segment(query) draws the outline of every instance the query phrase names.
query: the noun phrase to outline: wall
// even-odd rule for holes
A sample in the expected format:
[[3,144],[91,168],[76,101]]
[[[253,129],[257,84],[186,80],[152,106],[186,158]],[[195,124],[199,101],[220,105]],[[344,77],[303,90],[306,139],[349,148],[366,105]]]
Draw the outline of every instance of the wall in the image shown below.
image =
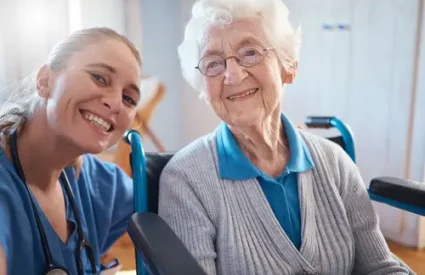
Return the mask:
[[[156,110],[151,122],[152,129],[164,145],[167,150],[177,150],[181,147],[182,103],[182,79],[179,68],[179,64],[176,51],[181,34],[180,9],[180,1],[159,0],[142,2],[142,36],[143,46],[142,50],[143,62],[143,72],[148,75],[152,75],[158,77],[165,85],[167,89],[166,95]],[[156,150],[149,145],[145,151]]]
[[124,14],[123,12],[124,20],[124,24],[125,32],[127,36],[135,45],[141,52],[142,50],[142,32],[143,28],[142,23],[142,2],[139,0],[124,0]]
[[126,35],[135,45],[139,49],[141,49],[142,22],[141,17],[141,1],[137,0],[122,0],[118,1],[114,0],[92,0],[88,1],[78,0],[68,0],[69,20],[69,31],[74,31],[82,28],[97,27],[109,27],[122,34]]
[[[2,2],[0,12],[0,58],[2,65],[0,65],[0,81],[1,97],[7,97],[7,93],[12,89],[11,85],[15,84],[18,79],[25,77],[36,70],[47,58],[50,48],[67,34],[68,25],[67,6],[67,0],[59,0],[55,1],[39,0],[30,1],[26,0],[10,1]],[[50,25],[49,19],[56,23]]]
[[412,112],[413,118],[412,148],[410,158],[411,168],[410,172],[412,180],[425,181],[425,107],[424,109],[425,103],[425,5],[422,3],[422,11],[421,18],[422,22],[418,40],[418,56],[416,60],[417,62],[417,72],[412,79],[416,86],[414,91],[416,95],[413,104]]
[[2,102],[6,100],[8,95],[6,91],[7,80],[8,76],[6,74],[7,70],[6,63],[7,54],[6,56],[6,44],[7,38],[5,34],[6,34],[6,27],[5,21],[7,17],[5,13],[6,9],[4,8],[0,10],[0,107],[2,103]]
[[70,8],[71,12],[75,11],[70,18],[72,23],[71,26],[71,31],[73,31],[82,28],[104,26],[112,28],[120,33],[126,33],[125,24],[125,14],[124,12],[125,8],[124,1],[108,0],[92,0],[88,1],[80,0],[69,0],[70,6],[75,8]]
[[[417,45],[418,47],[417,69],[416,74],[412,79],[416,87],[414,91],[416,94],[413,102],[414,106],[412,111],[413,117],[413,121],[412,144],[410,158],[410,178],[417,181],[425,182],[425,103],[425,1],[421,0],[422,12],[420,12],[421,28],[419,28]],[[418,246],[424,248],[425,246],[425,217],[419,217],[418,220],[419,225],[418,228]]]

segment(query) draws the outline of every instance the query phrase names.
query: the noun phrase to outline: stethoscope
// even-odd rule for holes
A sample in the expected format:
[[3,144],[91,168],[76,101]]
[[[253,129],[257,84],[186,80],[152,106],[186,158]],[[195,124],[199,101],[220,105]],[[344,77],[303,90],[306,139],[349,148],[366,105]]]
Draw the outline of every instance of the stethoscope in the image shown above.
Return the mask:
[[[17,131],[15,130],[10,136],[10,149],[14,167],[25,186],[31,201],[33,213],[36,221],[47,265],[44,274],[47,275],[70,275],[69,271],[64,267],[54,264],[53,261],[51,252],[49,248],[47,238],[37,210],[29,188],[26,182],[22,167],[19,159],[17,147]],[[73,193],[68,179],[66,174],[63,170],[60,177],[60,179],[64,186],[67,197],[68,196],[72,209],[74,213],[77,226],[78,239],[79,243],[76,253],[76,259],[78,274],[80,275],[84,275],[84,270],[82,260],[82,253],[85,248],[91,266],[92,274],[96,274],[96,266],[93,249],[85,237],[81,225],[80,218]]]

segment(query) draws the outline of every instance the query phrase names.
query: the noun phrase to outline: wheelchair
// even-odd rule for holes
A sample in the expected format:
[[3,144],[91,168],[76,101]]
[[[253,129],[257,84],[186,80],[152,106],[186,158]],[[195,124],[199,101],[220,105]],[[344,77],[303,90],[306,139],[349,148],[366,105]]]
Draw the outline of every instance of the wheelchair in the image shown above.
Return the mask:
[[[145,153],[143,149],[142,140],[138,132],[134,130],[128,130],[122,138],[131,146],[130,161],[134,183],[134,204],[135,212],[129,222],[127,230],[136,250],[136,267],[138,275],[175,275],[186,274],[201,275],[205,273],[171,228],[158,216],[159,178],[163,169],[175,153],[170,152],[164,153]],[[367,191],[372,200],[414,213],[425,216],[425,184],[418,183],[394,177],[377,177],[372,180]],[[307,127],[325,129],[334,128],[338,130],[340,135],[327,138],[340,145],[355,163],[356,161],[355,149],[353,135],[349,127],[337,117],[308,117],[305,122]]]

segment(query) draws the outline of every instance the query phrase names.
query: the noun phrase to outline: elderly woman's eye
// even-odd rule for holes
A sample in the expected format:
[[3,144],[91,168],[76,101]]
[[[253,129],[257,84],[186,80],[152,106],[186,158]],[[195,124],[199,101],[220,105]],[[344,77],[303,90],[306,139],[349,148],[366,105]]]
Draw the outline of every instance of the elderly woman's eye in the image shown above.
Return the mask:
[[211,61],[213,62],[209,62],[206,67],[207,68],[213,68],[221,64],[219,63],[221,62],[215,61]]
[[249,47],[247,48],[242,48],[239,53],[240,56],[245,57],[251,57],[261,55],[259,50],[257,48]]
[[258,63],[262,60],[262,54],[260,50],[255,47],[244,47],[238,52],[239,60],[240,58],[241,62],[247,65],[254,65]]
[[107,84],[107,82],[105,78],[99,74],[93,73],[91,73],[92,78],[99,84],[100,84],[104,86],[108,85]]
[[246,51],[245,55],[248,56],[253,56],[259,53],[257,52],[259,51],[253,50],[255,49],[251,49],[247,51]]
[[211,74],[216,74],[216,73],[221,71],[225,66],[225,62],[223,58],[219,58],[221,59],[218,59],[208,62],[206,67],[206,71]]

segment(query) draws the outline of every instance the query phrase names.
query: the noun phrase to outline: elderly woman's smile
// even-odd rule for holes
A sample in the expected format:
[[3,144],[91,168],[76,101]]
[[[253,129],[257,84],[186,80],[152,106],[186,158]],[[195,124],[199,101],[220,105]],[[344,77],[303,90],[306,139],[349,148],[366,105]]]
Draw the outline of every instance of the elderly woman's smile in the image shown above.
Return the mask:
[[254,94],[258,91],[258,88],[254,88],[252,89],[248,89],[241,92],[237,92],[231,95],[226,98],[232,101],[241,101],[247,99],[252,98]]

